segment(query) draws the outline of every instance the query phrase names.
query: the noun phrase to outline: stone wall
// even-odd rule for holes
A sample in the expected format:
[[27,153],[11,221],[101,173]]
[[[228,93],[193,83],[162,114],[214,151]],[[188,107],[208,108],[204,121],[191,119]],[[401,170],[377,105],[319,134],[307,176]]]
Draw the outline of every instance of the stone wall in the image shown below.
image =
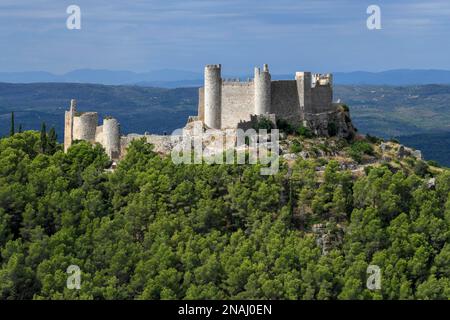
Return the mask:
[[312,88],[311,97],[311,108],[304,111],[307,113],[320,113],[333,111],[332,104],[332,87],[329,85],[317,85]]
[[[250,121],[250,115],[254,113],[254,82],[224,82],[222,86],[222,128],[235,128],[240,121]],[[295,80],[284,80],[282,81],[273,81],[271,85],[271,102],[270,113],[274,113],[278,117],[297,122],[301,120],[301,115],[297,88],[297,84]],[[199,97],[198,115],[198,119],[202,121],[204,106],[203,101]],[[202,87],[199,92],[200,96],[202,95]]]
[[297,88],[297,82],[294,80],[283,80],[281,81],[273,81],[271,86],[272,88],[272,100],[270,113],[276,114],[277,119],[281,118],[293,123],[298,123],[302,117],[300,109],[298,89]]
[[73,119],[72,115],[73,115],[72,111],[65,111],[64,133],[64,150],[66,153],[68,149],[71,145],[73,140],[72,134],[73,126],[72,128]]
[[237,124],[240,120],[246,121],[250,121],[250,114],[254,114],[254,82],[224,82],[222,88],[222,128],[235,128]]
[[157,135],[147,134],[143,135],[137,134],[129,134],[125,136],[121,136],[120,141],[120,158],[123,158],[126,154],[129,146],[133,140],[145,138],[146,141],[154,145],[154,151],[158,153],[165,154],[170,153],[174,145],[172,141],[172,137],[169,135]]

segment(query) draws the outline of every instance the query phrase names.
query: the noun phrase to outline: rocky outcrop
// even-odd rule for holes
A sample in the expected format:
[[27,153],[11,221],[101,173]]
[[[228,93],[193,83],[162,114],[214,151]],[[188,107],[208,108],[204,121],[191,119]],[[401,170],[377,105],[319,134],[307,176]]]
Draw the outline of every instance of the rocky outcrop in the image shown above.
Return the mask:
[[336,111],[324,113],[316,114],[308,114],[305,121],[305,126],[309,128],[318,136],[323,136],[327,137],[334,136],[347,139],[352,139],[356,134],[357,129],[354,126],[351,120],[350,116],[349,111],[345,109],[341,106],[336,106]]

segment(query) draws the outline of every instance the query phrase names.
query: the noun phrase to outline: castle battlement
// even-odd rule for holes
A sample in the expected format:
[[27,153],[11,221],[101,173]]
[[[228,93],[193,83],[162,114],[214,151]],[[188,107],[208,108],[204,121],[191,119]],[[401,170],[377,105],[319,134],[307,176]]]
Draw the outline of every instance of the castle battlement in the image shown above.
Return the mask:
[[332,82],[333,79],[332,74],[328,73],[326,74],[313,74],[313,82],[315,86],[320,85],[328,85],[332,86],[333,83]]
[[254,82],[252,81],[241,82],[239,81],[226,81],[222,83],[222,86],[253,86],[254,84]]
[[210,65],[206,65],[205,68],[206,69],[221,69],[221,64],[208,64]]

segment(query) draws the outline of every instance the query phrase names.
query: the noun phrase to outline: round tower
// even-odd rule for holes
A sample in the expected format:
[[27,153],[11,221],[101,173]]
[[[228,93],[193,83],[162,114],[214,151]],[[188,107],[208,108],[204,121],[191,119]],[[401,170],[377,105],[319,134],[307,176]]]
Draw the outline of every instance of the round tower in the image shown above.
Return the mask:
[[75,113],[73,119],[73,140],[83,140],[93,142],[95,142],[96,129],[98,124],[98,116],[97,112],[85,112],[83,113]]
[[257,115],[263,115],[270,112],[271,102],[271,76],[267,64],[265,64],[262,73],[260,68],[255,68],[254,87],[255,92],[254,101],[255,104],[254,109],[254,113]]
[[103,121],[103,135],[104,147],[107,154],[111,159],[118,159],[120,154],[120,126],[117,120],[113,118],[105,118]]
[[208,65],[205,67],[204,82],[204,121],[206,125],[210,128],[217,129],[221,129],[221,106],[222,86],[221,69],[221,65]]

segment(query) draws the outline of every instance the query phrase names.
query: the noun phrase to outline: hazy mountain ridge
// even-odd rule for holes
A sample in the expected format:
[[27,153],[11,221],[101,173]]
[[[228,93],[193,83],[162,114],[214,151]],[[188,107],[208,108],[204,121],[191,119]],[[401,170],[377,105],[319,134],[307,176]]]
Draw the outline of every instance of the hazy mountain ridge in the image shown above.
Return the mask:
[[[47,72],[34,71],[30,72],[0,72],[0,82],[19,83],[53,82],[76,83],[90,83],[112,85],[137,84],[144,86],[156,86],[169,88],[173,88],[183,86],[199,86],[202,84],[203,74],[199,72],[186,71],[182,70],[164,69],[140,73],[129,71],[95,70],[96,69],[79,69],[63,74],[59,75]],[[431,84],[450,84],[450,71],[444,70],[399,69],[379,72],[356,71],[352,72],[334,72],[334,80],[336,84],[373,85],[408,85]],[[285,79],[292,79],[294,74],[272,74],[274,80]],[[224,75],[224,77],[237,78],[245,79],[253,75]]]

